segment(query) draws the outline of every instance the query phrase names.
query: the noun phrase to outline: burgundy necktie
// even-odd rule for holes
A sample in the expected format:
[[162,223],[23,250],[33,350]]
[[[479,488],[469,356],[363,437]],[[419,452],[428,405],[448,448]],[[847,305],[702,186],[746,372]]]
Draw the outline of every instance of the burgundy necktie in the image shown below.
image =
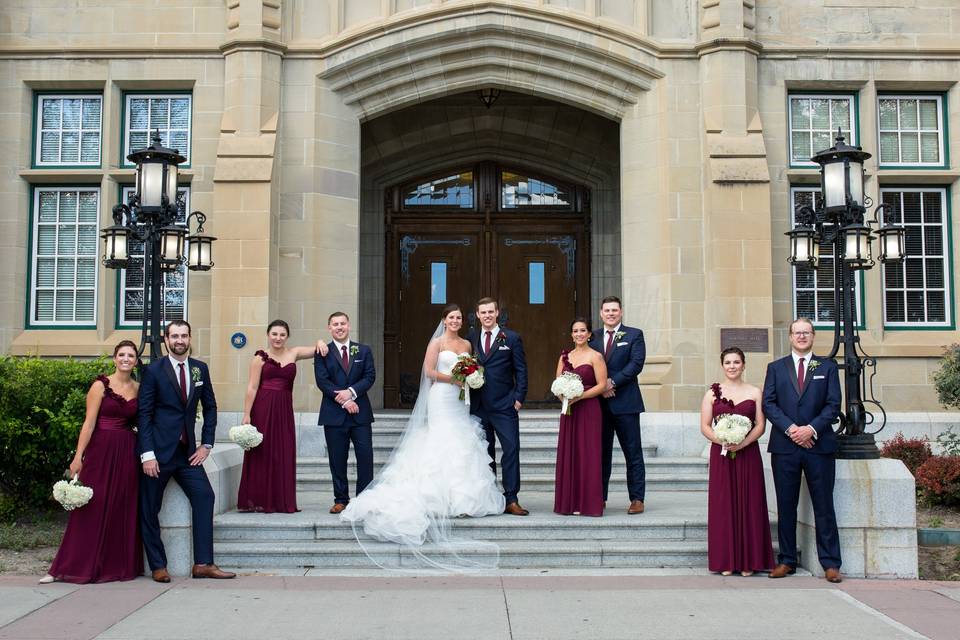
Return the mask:
[[805,373],[804,358],[799,358],[797,372],[798,386],[802,394],[804,386],[805,380]]
[[485,339],[484,354],[488,355],[491,348],[491,344],[492,332],[487,330],[485,333]]
[[608,339],[606,345],[604,354],[605,358],[609,358],[613,347],[614,333],[613,331],[607,331]]
[[349,371],[349,358],[348,358],[346,346],[341,346],[341,363],[345,371]]
[[[187,403],[186,383],[185,372],[185,367],[184,363],[178,363],[179,375],[180,393],[182,402],[185,406]],[[184,423],[184,427],[180,436],[180,440],[182,443],[187,444],[188,440],[186,423]]]

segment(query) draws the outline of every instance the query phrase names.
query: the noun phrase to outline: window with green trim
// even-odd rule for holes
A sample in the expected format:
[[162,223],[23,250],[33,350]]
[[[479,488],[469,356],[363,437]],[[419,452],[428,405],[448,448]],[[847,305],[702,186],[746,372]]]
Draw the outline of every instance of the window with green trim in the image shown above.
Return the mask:
[[[832,325],[835,321],[837,315],[834,295],[834,255],[832,243],[821,242],[819,249],[819,263],[817,269],[799,265],[791,269],[793,273],[793,287],[794,317],[804,317],[811,318],[817,326]],[[805,205],[817,208],[823,205],[820,187],[797,186],[791,188],[791,229],[795,223],[795,216],[797,209]],[[856,303],[854,311],[854,321],[861,327],[861,293],[862,283],[859,275],[853,279]]]
[[102,96],[97,94],[81,95],[66,95],[38,94],[36,102],[35,133],[34,165],[38,167],[81,166],[99,167],[101,163]]
[[855,95],[818,94],[791,94],[789,100],[790,165],[816,166],[809,159],[816,153],[834,146],[838,129],[842,132],[848,144],[856,145],[855,109]]
[[921,95],[881,95],[878,100],[879,152],[879,161],[881,166],[941,166],[945,164],[944,144],[943,101],[941,96]]
[[[145,273],[144,246],[143,242],[131,241],[128,247],[130,259],[127,268],[119,271],[119,309],[118,326],[122,328],[138,327],[143,322]],[[175,319],[186,319],[188,269],[184,263],[175,271],[164,274],[164,291],[162,324]],[[182,185],[178,187],[178,214],[175,223],[185,227],[190,201],[190,187]],[[133,191],[134,187],[124,187],[121,191],[121,196],[126,203]]]
[[124,163],[129,165],[125,158],[133,151],[149,146],[154,132],[158,130],[163,145],[176,150],[186,158],[185,165],[190,165],[192,106],[192,96],[188,93],[181,94],[125,94],[123,146]]
[[98,233],[100,188],[48,187],[34,189],[30,280],[29,325],[84,326],[96,325],[96,304],[98,280]]
[[884,221],[902,225],[906,228],[905,259],[900,265],[883,265],[884,310],[885,327],[948,327],[952,325],[952,310],[950,285],[948,217],[946,207],[946,189],[925,187],[921,188],[882,188],[880,192],[881,202],[887,206],[884,211]]

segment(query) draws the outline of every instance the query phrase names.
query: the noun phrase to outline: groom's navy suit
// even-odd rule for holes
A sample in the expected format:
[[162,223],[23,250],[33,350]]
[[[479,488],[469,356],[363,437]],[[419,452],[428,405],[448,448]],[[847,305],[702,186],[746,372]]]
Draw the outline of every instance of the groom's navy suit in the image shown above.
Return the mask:
[[214,445],[217,417],[217,407],[207,364],[189,357],[185,364],[185,376],[190,376],[189,393],[185,404],[182,399],[180,383],[168,356],[153,362],[143,370],[138,400],[138,443],[140,454],[153,451],[159,466],[158,478],[141,475],[139,502],[143,543],[151,570],[166,568],[167,560],[160,533],[159,516],[165,487],[172,476],[191,502],[194,564],[213,564],[213,513],[215,496],[202,465],[191,466],[188,459],[197,449],[195,426],[198,401],[202,401],[203,420],[201,445]]
[[612,467],[613,440],[616,435],[625,458],[627,469],[627,483],[630,501],[645,499],[645,473],[639,416],[645,409],[637,378],[642,370],[645,362],[645,341],[641,330],[621,324],[619,328],[619,339],[616,332],[609,354],[606,353],[607,336],[604,328],[594,330],[590,343],[592,348],[604,355],[609,379],[613,379],[615,396],[601,399],[602,416],[602,454],[603,496],[606,502]]
[[[772,425],[768,449],[770,453],[778,507],[779,563],[797,567],[796,532],[797,510],[801,486],[801,475],[805,475],[814,511],[818,555],[822,568],[839,568],[841,564],[840,546],[833,501],[836,441],[832,426],[840,412],[841,394],[837,364],[832,360],[809,355],[803,389],[800,389],[792,354],[768,364],[763,393],[763,412]],[[798,426],[811,425],[817,433],[813,448],[806,449],[794,443],[785,432],[794,424]],[[810,368],[813,362],[818,362],[817,367]]]
[[[482,327],[469,338],[480,363],[484,368],[485,383],[481,388],[470,391],[471,413],[480,419],[488,441],[488,454],[495,461],[495,435],[500,441],[502,449],[501,466],[503,487],[506,505],[517,502],[520,485],[519,440],[519,415],[514,402],[524,403],[527,390],[527,370],[522,341],[517,333],[500,327],[498,336],[492,340],[490,351],[485,353]],[[491,466],[496,474],[496,467],[494,461]]]
[[[323,395],[317,424],[323,425],[336,503],[347,504],[350,499],[347,475],[349,448],[352,440],[357,464],[356,494],[362,492],[373,478],[372,424],[374,420],[372,408],[367,393],[374,383],[376,376],[372,352],[368,346],[353,342],[349,343],[348,359],[350,364],[345,368],[335,342],[330,342],[327,356],[315,355],[314,364],[316,383]],[[335,401],[337,390],[353,389],[359,410],[358,414],[351,414]]]

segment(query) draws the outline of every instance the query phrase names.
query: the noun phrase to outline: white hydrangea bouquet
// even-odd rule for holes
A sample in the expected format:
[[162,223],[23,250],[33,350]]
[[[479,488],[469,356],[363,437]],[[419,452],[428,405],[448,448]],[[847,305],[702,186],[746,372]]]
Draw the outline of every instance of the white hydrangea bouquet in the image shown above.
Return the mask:
[[561,415],[571,415],[570,400],[575,399],[583,395],[584,389],[582,379],[576,373],[565,371],[557,378],[553,382],[551,386],[551,392],[556,396],[562,400]]
[[484,369],[475,356],[466,354],[459,356],[451,372],[453,378],[461,383],[459,395],[459,399],[464,401],[468,407],[470,403],[469,393],[465,393],[465,389],[479,389],[485,384]]
[[728,413],[720,416],[715,419],[713,429],[716,436],[721,442],[723,447],[720,455],[728,456],[732,461],[736,456],[736,452],[727,451],[726,445],[738,445],[743,441],[754,425],[750,419],[742,415]]
[[242,447],[245,451],[257,447],[263,440],[263,434],[258,431],[252,424],[243,424],[229,428],[229,436],[232,441]]
[[53,487],[53,497],[67,512],[84,506],[92,499],[93,493],[93,489],[84,485],[79,481],[79,477],[75,475],[71,480],[61,480],[55,483]]

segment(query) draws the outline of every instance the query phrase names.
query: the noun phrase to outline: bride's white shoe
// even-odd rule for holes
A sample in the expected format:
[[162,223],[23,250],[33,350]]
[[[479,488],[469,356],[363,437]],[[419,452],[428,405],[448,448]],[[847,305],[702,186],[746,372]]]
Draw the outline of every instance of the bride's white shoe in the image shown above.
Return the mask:
[[38,581],[39,584],[48,584],[56,582],[56,578],[54,576],[47,574]]

